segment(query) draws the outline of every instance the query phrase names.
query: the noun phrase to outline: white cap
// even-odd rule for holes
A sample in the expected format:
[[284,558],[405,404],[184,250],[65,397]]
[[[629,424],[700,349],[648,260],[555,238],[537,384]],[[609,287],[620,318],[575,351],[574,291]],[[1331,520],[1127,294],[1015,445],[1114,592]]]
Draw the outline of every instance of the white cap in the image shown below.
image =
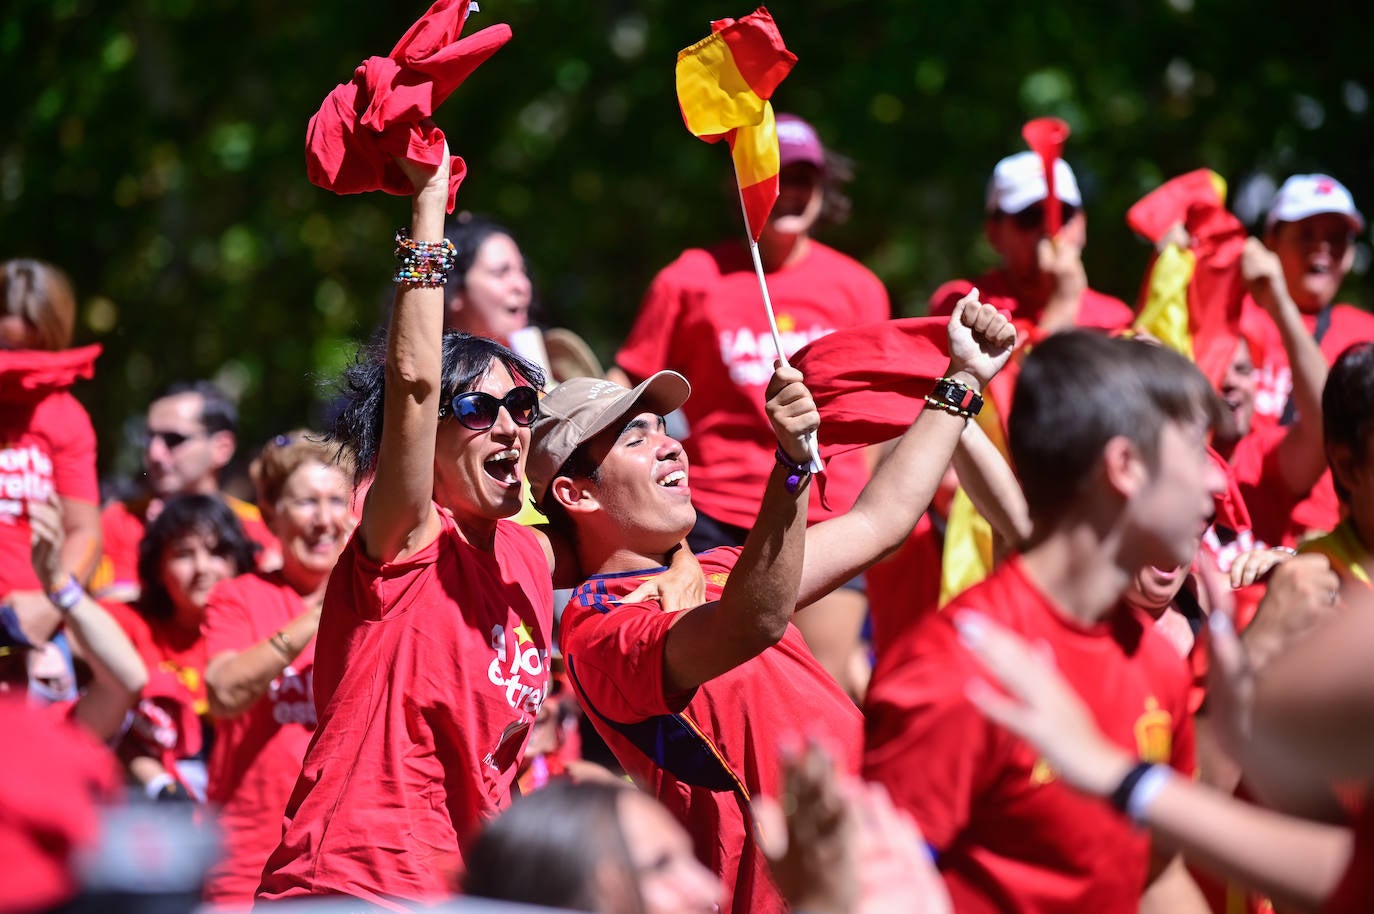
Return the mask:
[[[1030,150],[1006,157],[997,163],[987,186],[986,208],[989,213],[1000,212],[1015,214],[1045,199],[1047,191],[1043,165],[1038,154]],[[1054,166],[1056,196],[1064,203],[1073,206],[1082,206],[1082,199],[1074,173],[1064,159],[1055,159]]]
[[1278,190],[1266,219],[1266,231],[1279,222],[1296,222],[1312,216],[1329,213],[1345,216],[1352,224],[1356,232],[1363,231],[1365,224],[1364,218],[1355,206],[1352,196],[1346,187],[1332,177],[1321,174],[1305,174],[1290,176]]

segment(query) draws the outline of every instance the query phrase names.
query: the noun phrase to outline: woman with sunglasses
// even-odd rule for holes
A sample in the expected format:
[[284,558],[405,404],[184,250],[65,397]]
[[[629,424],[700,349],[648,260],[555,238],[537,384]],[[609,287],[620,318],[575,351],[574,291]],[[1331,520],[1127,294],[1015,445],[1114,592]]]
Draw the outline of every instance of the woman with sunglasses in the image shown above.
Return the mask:
[[438,169],[429,173],[397,159],[416,187],[409,230],[397,234],[397,289],[386,339],[364,350],[345,375],[346,399],[335,435],[356,454],[359,471],[373,476],[357,530],[342,554],[326,590],[315,650],[314,691],[318,725],[287,808],[284,837],[265,867],[258,898],[271,899],[313,894],[344,894],[388,907],[443,898],[461,867],[460,840],[480,821],[506,806],[530,729],[548,690],[553,625],[551,572],[555,549],[543,535],[509,520],[522,506],[524,466],[543,377],[538,369],[493,340],[444,330],[444,283],[454,258],[442,235],[449,180],[446,152]]

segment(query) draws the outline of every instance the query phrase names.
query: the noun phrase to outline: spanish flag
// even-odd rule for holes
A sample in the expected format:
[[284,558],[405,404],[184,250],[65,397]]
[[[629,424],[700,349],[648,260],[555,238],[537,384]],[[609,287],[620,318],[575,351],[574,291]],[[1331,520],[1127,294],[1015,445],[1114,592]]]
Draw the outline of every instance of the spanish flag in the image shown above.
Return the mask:
[[1187,249],[1172,243],[1160,250],[1146,276],[1135,325],[1195,362],[1213,384],[1219,387],[1239,341],[1242,302],[1245,290],[1239,262],[1246,237],[1244,226],[1225,208],[1226,182],[1217,173],[1201,168],[1169,181],[1137,202],[1127,213],[1127,225],[1149,240],[1158,244],[1171,226],[1181,225],[1190,236]]
[[692,134],[710,143],[725,138],[730,146],[751,237],[757,240],[778,195],[779,155],[776,126],[769,98],[797,61],[795,55],[787,50],[770,14],[762,7],[739,20],[727,19],[711,22],[712,35],[679,52],[676,67],[677,94],[684,122]]

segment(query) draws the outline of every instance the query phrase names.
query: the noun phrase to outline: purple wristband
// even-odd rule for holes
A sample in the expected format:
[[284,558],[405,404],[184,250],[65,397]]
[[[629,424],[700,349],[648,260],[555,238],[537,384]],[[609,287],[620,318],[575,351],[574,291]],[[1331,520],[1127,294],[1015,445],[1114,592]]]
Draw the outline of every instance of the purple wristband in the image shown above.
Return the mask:
[[85,594],[84,590],[74,576],[70,574],[68,579],[59,589],[48,594],[49,600],[65,614],[70,612],[80,601]]

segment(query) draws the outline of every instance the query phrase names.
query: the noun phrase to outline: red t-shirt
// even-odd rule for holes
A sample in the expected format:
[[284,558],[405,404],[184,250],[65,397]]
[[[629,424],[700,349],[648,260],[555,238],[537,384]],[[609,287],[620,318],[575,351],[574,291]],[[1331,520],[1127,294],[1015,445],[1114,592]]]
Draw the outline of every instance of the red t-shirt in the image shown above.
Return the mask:
[[[147,526],[147,511],[150,498],[111,502],[100,513],[104,553],[91,581],[91,592],[98,596],[114,587],[139,587],[138,566],[139,545]],[[222,492],[221,497],[239,520],[247,536],[261,547],[257,557],[260,567],[274,567],[279,564],[281,546],[265,524],[258,507]]]
[[[727,890],[723,913],[773,914],[784,911],[785,903],[767,875],[766,863],[753,840],[747,809],[747,799],[760,793],[780,796],[779,745],[815,736],[832,750],[842,771],[857,772],[860,747],[860,714],[851,701],[814,658],[797,629],[790,625],[780,643],[687,694],[665,695],[662,658],[668,632],[678,616],[665,613],[657,602],[618,605],[615,601],[664,568],[632,572],[594,576],[575,590],[562,618],[561,642],[569,677],[586,712],[623,767],[674,814],[693,837],[697,857],[721,876]],[[699,554],[709,600],[718,600],[741,551],[738,547],[722,547]]]
[[548,692],[549,647],[552,639],[552,588],[547,559],[535,533],[513,522],[499,521],[492,551],[472,547],[462,538],[448,513],[441,510],[443,529],[434,542],[404,562],[379,563],[366,556],[356,535],[342,554],[327,588],[315,652],[314,693],[319,722],[285,812],[284,836],[265,867],[258,898],[271,899],[312,894],[342,894],[401,909],[396,900],[433,901],[449,895],[461,863],[459,842],[479,821],[505,808],[531,724]]
[[76,894],[75,853],[96,840],[99,828],[99,804],[114,799],[119,779],[112,755],[87,732],[56,715],[29,705],[22,697],[0,696],[0,733],[4,734],[6,749],[0,753],[0,861],[4,862],[4,882],[0,892],[0,912],[32,912],[56,907]]
[[[931,316],[947,316],[953,313],[954,304],[976,286],[982,302],[995,305],[1001,312],[1018,323],[1018,331],[1022,330],[1021,323],[1031,327],[1039,320],[1040,314],[1032,311],[1022,303],[1004,270],[998,269],[984,274],[973,281],[961,279],[949,281],[938,288],[931,297],[929,312]],[[1135,316],[1133,310],[1123,301],[1088,288],[1083,292],[1076,326],[1116,330],[1123,329],[1132,323]]]
[[[222,840],[221,857],[206,879],[203,898],[210,903],[250,906],[268,857],[281,840],[281,820],[315,727],[316,713],[312,690],[314,643],[313,638],[252,706],[236,717],[215,720],[215,738],[209,762],[208,800],[219,807],[218,823]],[[272,636],[307,609],[298,594],[279,574],[249,573],[219,584],[210,595],[203,627],[208,658],[227,652],[239,653]]]
[[968,680],[985,674],[963,646],[951,620],[962,609],[976,610],[1034,643],[1047,643],[1065,677],[1086,702],[1107,738],[1144,759],[1170,763],[1186,773],[1193,771],[1193,726],[1187,708],[1191,674],[1179,652],[1155,632],[1149,618],[1122,605],[1109,619],[1089,627],[1070,620],[1027,578],[1020,558],[1012,559],[905,635],[876,669],[867,695],[864,776],[886,785],[897,805],[913,815],[933,849],[958,912],[1135,912],[1148,874],[1149,838],[1106,804],[1067,788],[1031,746],[985,718],[964,696]]
[[[707,250],[689,249],[657,275],[646,295],[633,328],[615,360],[632,378],[643,379],[664,368],[683,373],[694,387],[693,395],[682,408],[691,430],[684,443],[691,465],[692,502],[704,513],[719,521],[748,529],[756,518],[765,484],[773,466],[776,443],[764,409],[764,395],[776,356],[750,254],[740,243],[726,243]],[[789,357],[810,341],[840,329],[890,318],[889,298],[880,280],[856,261],[812,239],[802,260],[766,275],[784,350]],[[826,497],[833,511],[826,511],[813,490],[809,517],[812,522],[849,510],[869,476],[862,452],[854,451],[828,461]]]
[[[1267,313],[1248,294],[1243,301],[1242,316],[1242,332],[1250,345],[1256,383],[1254,423],[1256,427],[1278,424],[1292,393],[1292,372],[1279,330]],[[1330,319],[1319,346],[1329,366],[1350,345],[1357,342],[1374,340],[1374,314],[1349,305],[1336,304],[1331,306]],[[1316,330],[1318,314],[1303,314],[1304,323],[1310,334]]]
[[1310,493],[1295,493],[1288,491],[1279,466],[1279,449],[1290,427],[1269,424],[1255,427],[1237,443],[1229,457],[1232,472],[1250,514],[1255,538],[1262,544],[1293,547],[1308,531],[1332,529],[1340,520],[1340,508],[1327,470]]
[[55,492],[61,497],[96,504],[99,500],[96,466],[96,437],[87,412],[68,391],[56,391],[34,402],[0,402],[0,595],[16,589],[42,589],[30,560],[31,535],[26,502],[45,499]]

